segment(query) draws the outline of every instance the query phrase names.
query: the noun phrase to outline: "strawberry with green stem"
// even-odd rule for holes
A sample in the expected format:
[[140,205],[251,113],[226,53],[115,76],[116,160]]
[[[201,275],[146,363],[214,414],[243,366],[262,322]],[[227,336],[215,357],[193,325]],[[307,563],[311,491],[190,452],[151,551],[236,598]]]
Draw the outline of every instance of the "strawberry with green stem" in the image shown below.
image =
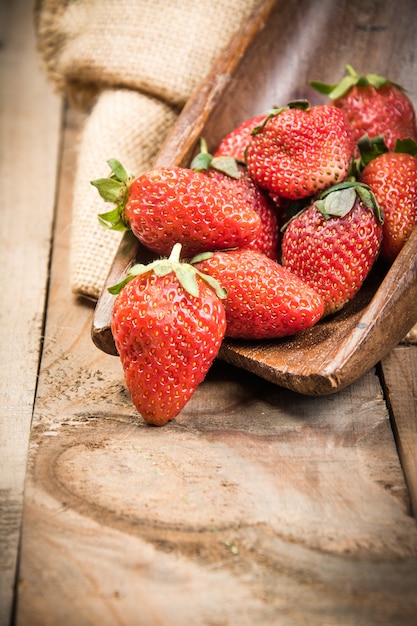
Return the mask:
[[350,128],[346,121],[342,112],[335,107],[328,105],[310,107],[308,100],[293,101],[286,107],[273,109],[265,118],[263,122],[252,131],[252,137],[246,151],[246,162],[250,174],[257,184],[278,196],[296,200],[314,195],[346,178],[353,157],[354,145]]
[[391,151],[386,150],[369,159],[365,159],[366,163],[360,175],[359,180],[371,188],[384,213],[383,236],[381,247],[381,258],[391,264],[396,258],[413,231],[417,226],[417,143],[412,141],[401,141],[397,140],[395,149]]
[[[259,115],[246,120],[234,129],[223,138],[218,145],[212,156],[216,159],[223,157],[234,158],[239,164],[246,165],[246,150],[251,138],[252,131],[257,127],[261,125],[265,119],[266,115]],[[273,192],[269,192],[268,195],[271,199],[275,208],[275,212],[281,217],[287,209],[288,205],[288,200]]]
[[231,190],[234,196],[239,198],[249,206],[259,215],[261,222],[261,228],[256,238],[245,247],[256,249],[261,251],[274,260],[278,260],[279,250],[279,217],[276,205],[266,192],[259,187],[250,176],[246,167],[231,156],[215,156],[209,153],[205,139],[200,139],[200,151],[194,158],[191,164],[191,169],[202,172],[219,182],[224,187]]
[[161,426],[178,415],[204,378],[218,352],[225,333],[226,321],[223,303],[225,291],[216,280],[200,271],[194,266],[180,261],[181,244],[175,244],[169,258],[159,259],[147,265],[134,265],[125,279],[110,289],[110,293],[117,294],[114,304],[111,327],[116,347],[120,356],[127,387],[136,408],[147,423]]
[[362,183],[346,181],[323,192],[319,198],[314,200],[286,225],[282,241],[282,261],[284,266],[299,276],[321,295],[325,303],[325,316],[342,308],[359,290],[378,256],[381,244],[383,215],[380,208],[370,188]]
[[157,254],[168,255],[175,243],[182,243],[183,256],[191,256],[203,251],[243,246],[247,245],[255,239],[261,228],[261,221],[257,213],[240,198],[234,196],[233,192],[201,173],[177,166],[154,168],[135,178],[115,158],[108,161],[112,173],[108,178],[91,181],[105,201],[113,202],[117,206],[111,211],[98,215],[101,223],[111,229],[120,230],[130,229],[145,246]]
[[352,130],[355,143],[359,141],[362,136],[367,135],[372,138],[382,135],[388,148],[393,151],[397,139],[411,138],[417,140],[417,131],[415,110],[412,102],[403,88],[399,85],[378,74],[369,73],[360,75],[356,72],[351,65],[346,65],[346,75],[336,84],[329,84],[312,80],[311,85],[319,92],[328,96],[332,104],[343,112]]

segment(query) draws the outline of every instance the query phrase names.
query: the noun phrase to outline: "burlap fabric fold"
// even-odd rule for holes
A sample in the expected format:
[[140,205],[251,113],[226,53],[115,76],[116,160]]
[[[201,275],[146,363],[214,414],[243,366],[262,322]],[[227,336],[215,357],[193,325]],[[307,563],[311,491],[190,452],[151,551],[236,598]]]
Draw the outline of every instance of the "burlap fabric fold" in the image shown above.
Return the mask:
[[72,105],[90,109],[80,141],[74,190],[70,260],[71,266],[71,283],[74,293],[95,299],[99,296],[120,241],[121,234],[107,230],[98,224],[97,214],[106,209],[89,181],[107,175],[110,171],[105,161],[115,157],[136,175],[150,168],[163,142],[185,103],[209,71],[217,57],[255,7],[258,0],[38,0],[34,11],[38,48],[48,76],[57,90],[66,95]]

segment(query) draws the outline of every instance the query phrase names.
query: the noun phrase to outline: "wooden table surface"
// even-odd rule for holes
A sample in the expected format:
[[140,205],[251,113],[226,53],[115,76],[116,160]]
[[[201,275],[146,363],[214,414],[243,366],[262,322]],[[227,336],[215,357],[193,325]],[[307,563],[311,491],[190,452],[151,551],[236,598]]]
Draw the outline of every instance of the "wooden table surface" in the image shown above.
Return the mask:
[[354,384],[334,395],[314,398],[293,393],[219,360],[177,420],[160,429],[146,426],[135,411],[126,392],[119,360],[100,352],[89,338],[94,305],[72,295],[68,276],[72,182],[84,114],[70,109],[52,92],[37,64],[30,2],[19,0],[2,6],[1,95],[1,325],[1,415],[0,624],[23,626],[99,626],[354,625],[412,626],[417,621],[417,346],[399,345],[379,364]]

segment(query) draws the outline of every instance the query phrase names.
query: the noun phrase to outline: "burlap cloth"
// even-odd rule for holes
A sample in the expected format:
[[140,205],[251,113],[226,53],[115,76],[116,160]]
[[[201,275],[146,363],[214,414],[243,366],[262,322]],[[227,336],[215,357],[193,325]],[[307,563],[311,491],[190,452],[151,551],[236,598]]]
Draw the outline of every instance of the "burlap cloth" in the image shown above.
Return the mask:
[[98,224],[97,214],[107,209],[89,181],[109,174],[106,160],[116,158],[137,175],[150,168],[166,136],[189,97],[209,71],[217,57],[252,11],[259,0],[38,0],[35,10],[35,20],[38,49],[48,76],[57,90],[67,96],[71,105],[91,109],[85,123],[79,146],[77,170],[75,176],[70,257],[71,284],[74,293],[95,299],[99,295],[120,241],[120,233],[109,231]]
[[[35,7],[35,20],[38,50],[46,72],[56,90],[65,95],[72,106],[81,107],[88,111],[80,142],[74,186],[70,256],[71,287],[75,294],[94,299],[98,297],[120,242],[121,234],[104,228],[98,223],[97,214],[103,211],[103,202],[89,181],[109,174],[106,160],[116,158],[137,175],[150,168],[163,142],[189,97],[208,73],[221,50],[227,45],[240,26],[249,16],[259,0],[38,0]],[[405,339],[410,342],[417,342],[417,325]]]

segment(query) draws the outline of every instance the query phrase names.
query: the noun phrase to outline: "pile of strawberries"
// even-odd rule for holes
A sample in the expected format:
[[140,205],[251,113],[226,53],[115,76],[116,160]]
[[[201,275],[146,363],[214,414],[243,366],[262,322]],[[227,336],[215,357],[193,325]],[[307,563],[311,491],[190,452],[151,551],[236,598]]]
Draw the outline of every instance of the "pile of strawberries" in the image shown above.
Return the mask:
[[397,85],[375,74],[360,76],[348,65],[347,74],[338,85],[311,84],[329,98],[329,103],[314,107],[302,99],[245,121],[222,140],[213,155],[208,152],[204,141],[189,168],[173,167],[155,168],[136,178],[114,159],[109,161],[110,177],[93,181],[103,199],[116,205],[112,210],[98,216],[103,225],[117,230],[130,229],[158,258],[148,265],[136,264],[124,280],[109,290],[116,295],[112,320],[112,331],[132,400],[146,422],[162,426],[179,413],[209,370],[225,336],[255,340],[278,338],[302,332],[343,307],[358,292],[378,256],[387,266],[395,259],[417,223],[417,134],[415,109],[404,91]]

